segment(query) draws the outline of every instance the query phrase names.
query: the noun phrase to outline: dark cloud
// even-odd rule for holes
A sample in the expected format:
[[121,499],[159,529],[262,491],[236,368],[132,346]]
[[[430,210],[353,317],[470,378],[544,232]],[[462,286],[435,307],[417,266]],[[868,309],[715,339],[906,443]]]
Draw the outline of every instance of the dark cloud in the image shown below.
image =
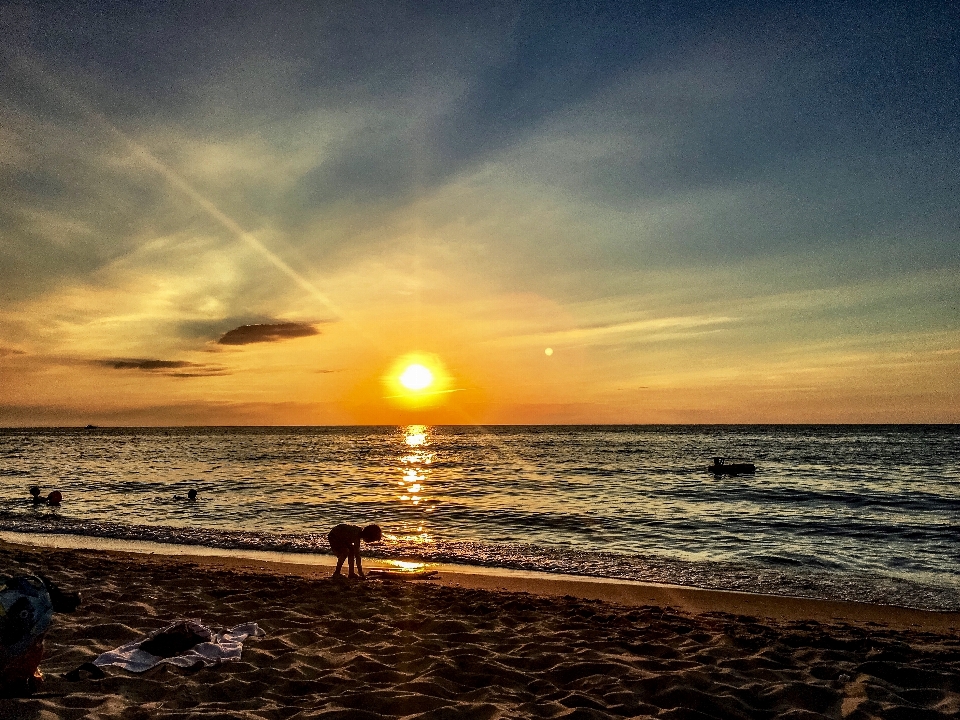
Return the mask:
[[186,361],[150,359],[107,359],[95,362],[102,366],[118,370],[138,370],[157,373],[172,377],[206,377],[230,374],[224,366],[219,365],[194,363]]
[[223,345],[242,345],[266,342],[275,342],[285,340],[316,335],[320,333],[312,324],[304,323],[290,322],[286,323],[244,325],[226,332],[217,342]]
[[[176,324],[176,336],[192,340],[206,341],[213,337],[220,337],[226,334],[234,332],[241,327],[249,326],[254,327],[269,327],[284,324],[300,325],[306,327],[314,327],[331,321],[326,319],[311,323],[279,323],[271,316],[262,314],[244,313],[240,313],[213,320],[204,321],[190,320],[185,320]],[[215,348],[211,351],[220,352],[220,348]]]
[[15,355],[22,355],[26,353],[21,350],[10,348],[0,347],[0,357],[3,357]]
[[108,360],[102,361],[102,364],[118,369],[131,369],[152,370],[191,367],[194,364],[184,361],[173,361],[142,359],[136,359],[132,360]]
[[230,373],[225,370],[211,370],[203,369],[196,372],[187,372],[165,373],[170,377],[182,378],[205,377],[228,375]]

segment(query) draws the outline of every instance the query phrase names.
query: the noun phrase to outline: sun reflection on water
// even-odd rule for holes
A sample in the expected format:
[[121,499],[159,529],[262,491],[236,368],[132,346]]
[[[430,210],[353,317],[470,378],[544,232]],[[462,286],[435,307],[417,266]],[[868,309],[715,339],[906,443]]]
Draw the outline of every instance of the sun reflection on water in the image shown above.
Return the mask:
[[411,543],[426,544],[434,542],[434,536],[424,530],[422,526],[414,528],[402,528],[396,533],[384,533],[383,538],[390,542],[401,543]]
[[[400,452],[398,470],[401,476],[396,482],[397,500],[412,511],[425,514],[435,512],[436,501],[428,497],[430,466],[435,455],[430,450],[429,427],[422,425],[410,425],[401,429],[403,448]],[[433,538],[423,527],[417,519],[406,523],[402,523],[395,538],[399,541],[419,543],[432,542]]]
[[[412,447],[416,447],[424,445],[426,442],[426,435],[423,426],[410,426],[405,436],[405,443]],[[416,428],[416,430],[411,431],[411,428]]]
[[423,562],[419,562],[396,560],[391,559],[382,561],[397,569],[407,572],[417,572],[427,567],[427,563]]

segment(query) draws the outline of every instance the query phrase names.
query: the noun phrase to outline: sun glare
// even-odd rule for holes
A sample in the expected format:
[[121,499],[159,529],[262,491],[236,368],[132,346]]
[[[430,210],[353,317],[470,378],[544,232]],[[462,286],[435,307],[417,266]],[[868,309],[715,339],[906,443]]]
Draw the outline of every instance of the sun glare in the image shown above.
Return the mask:
[[409,390],[417,391],[427,389],[433,382],[433,373],[425,366],[417,363],[407,366],[399,378],[399,383]]
[[410,409],[418,409],[438,406],[443,404],[450,393],[451,377],[438,357],[428,353],[409,353],[396,359],[382,377],[385,393],[384,397],[392,403]]

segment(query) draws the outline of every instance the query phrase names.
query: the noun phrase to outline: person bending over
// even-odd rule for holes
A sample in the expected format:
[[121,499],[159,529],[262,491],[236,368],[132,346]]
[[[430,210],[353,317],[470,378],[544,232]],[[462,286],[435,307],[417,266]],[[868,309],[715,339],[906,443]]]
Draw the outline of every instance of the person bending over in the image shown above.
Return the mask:
[[[349,559],[349,578],[357,576],[364,578],[361,561],[360,548],[361,540],[368,543],[380,542],[382,535],[382,531],[378,525],[372,524],[362,528],[347,524],[339,524],[329,532],[328,537],[331,549],[338,559],[334,577],[342,575],[341,570],[345,560]],[[354,568],[355,562],[357,571],[355,575]]]

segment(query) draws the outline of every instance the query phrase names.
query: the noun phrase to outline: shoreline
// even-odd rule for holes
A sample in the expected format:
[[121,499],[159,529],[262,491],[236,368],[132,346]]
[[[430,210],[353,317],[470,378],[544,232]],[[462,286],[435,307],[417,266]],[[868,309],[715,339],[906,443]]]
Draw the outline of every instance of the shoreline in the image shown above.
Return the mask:
[[[876,625],[899,630],[917,630],[942,633],[960,632],[960,612],[927,610],[889,605],[708,589],[684,586],[496,568],[436,563],[416,563],[416,569],[429,569],[437,572],[433,578],[408,582],[432,584],[445,587],[496,592],[523,593],[549,598],[569,596],[630,607],[661,606],[691,614],[720,613],[761,618],[780,622],[801,621]],[[50,534],[38,535],[0,531],[0,550],[49,548],[64,552],[90,552],[124,561],[192,565],[271,576],[283,576],[316,579],[329,578],[336,559],[330,555],[238,550],[167,544],[145,541],[120,541],[107,538]],[[404,564],[373,558],[364,558],[365,569],[396,569]]]

